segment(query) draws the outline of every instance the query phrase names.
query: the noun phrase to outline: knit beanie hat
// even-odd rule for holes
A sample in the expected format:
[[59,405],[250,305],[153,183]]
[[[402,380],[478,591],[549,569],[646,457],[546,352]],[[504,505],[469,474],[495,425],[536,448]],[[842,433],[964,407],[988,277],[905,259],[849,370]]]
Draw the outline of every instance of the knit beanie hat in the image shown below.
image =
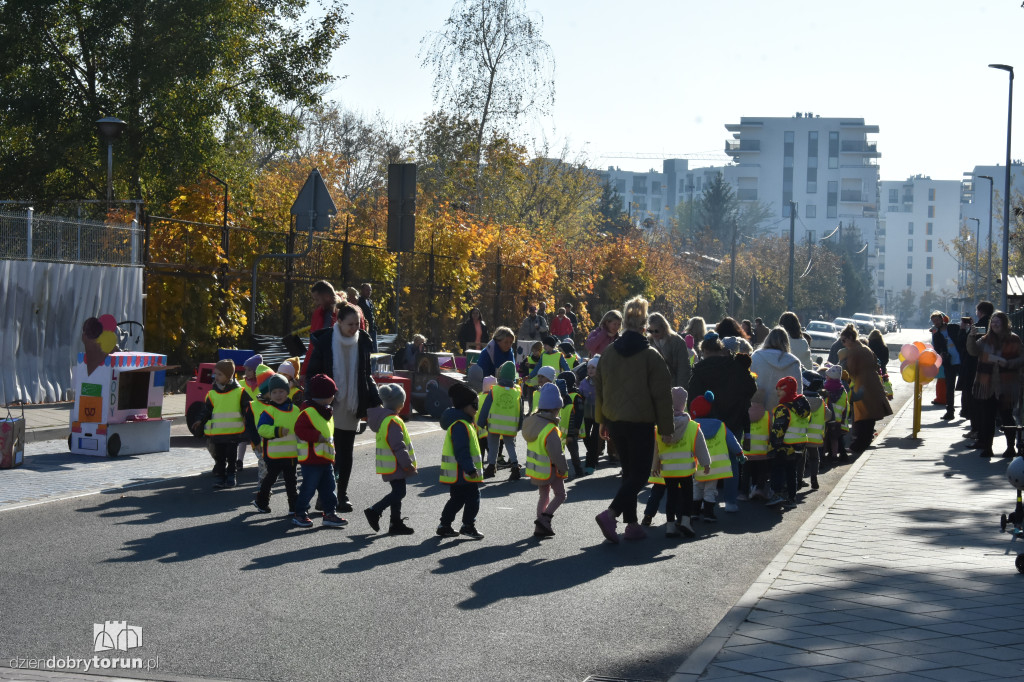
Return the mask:
[[224,359],[218,361],[215,366],[216,371],[220,372],[230,379],[235,375],[235,365],[232,359]]
[[545,384],[540,390],[538,408],[540,410],[560,410],[563,406],[563,402],[558,387],[553,384]]
[[266,392],[268,393],[273,390],[277,389],[281,389],[288,391],[289,387],[289,383],[287,378],[279,374],[275,374],[268,379],[263,383],[266,387]]
[[842,380],[843,369],[840,365],[836,364],[837,365],[832,365],[827,368],[825,374],[827,379]]
[[558,349],[565,354],[571,355],[575,354],[575,347],[571,341],[566,340],[558,344]]
[[714,400],[714,394],[710,391],[706,391],[702,396],[698,396],[693,399],[690,408],[690,414],[695,418],[702,418],[710,415],[711,408],[711,404]]
[[510,361],[506,361],[498,368],[498,380],[507,383],[514,383],[516,378],[516,368],[514,362]]
[[541,342],[546,346],[557,347],[559,342],[557,338],[552,335],[548,334],[541,337]]
[[546,378],[548,381],[553,382],[556,376],[554,368],[549,366],[543,366],[538,369],[537,375],[538,377],[542,376]]
[[259,353],[248,358],[244,363],[244,367],[250,370],[255,371],[259,365],[263,364],[263,358]]
[[490,391],[497,383],[497,379],[492,376],[485,376],[482,381],[482,393],[486,393]]
[[781,389],[784,391],[784,395],[780,398],[780,402],[788,403],[796,399],[799,395],[798,385],[796,379],[790,376],[784,376],[776,383],[776,389]]
[[686,405],[688,398],[688,394],[685,388],[676,386],[672,388],[672,398],[673,410],[675,414],[682,414],[686,412]]
[[592,366],[596,367],[600,359],[600,354],[597,354],[590,358],[588,362],[588,367]]
[[471,389],[478,392],[482,391],[482,385],[484,377],[484,373],[482,368],[477,363],[468,368],[466,375],[466,382]]
[[282,374],[291,378],[295,378],[296,374],[296,369],[294,365],[289,361],[285,361],[280,364],[278,368],[278,374]]
[[382,404],[387,410],[398,411],[404,406],[406,397],[405,392],[402,386],[398,384],[391,383],[381,385],[378,389]]
[[733,336],[730,336],[722,338],[722,342],[724,346],[730,353],[735,354],[737,351],[739,346],[738,343],[738,338]]
[[576,387],[576,375],[571,371],[567,371],[559,374],[557,379],[564,381],[568,392],[572,392]]
[[711,341],[716,340],[720,338],[718,333],[713,331],[708,331],[705,335],[703,339],[705,341]]
[[333,397],[337,392],[336,384],[332,378],[323,374],[319,374],[311,377],[308,383],[307,397],[314,399],[328,399]]
[[469,405],[477,404],[477,393],[472,389],[466,385],[461,383],[456,383],[451,386],[448,391],[448,395],[452,402],[455,408],[460,410]]

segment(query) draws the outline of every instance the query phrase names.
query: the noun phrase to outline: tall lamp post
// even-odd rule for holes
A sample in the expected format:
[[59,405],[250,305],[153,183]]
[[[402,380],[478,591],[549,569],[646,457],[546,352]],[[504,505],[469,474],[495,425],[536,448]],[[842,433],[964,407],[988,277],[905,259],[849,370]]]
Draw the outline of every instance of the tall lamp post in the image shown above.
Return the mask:
[[101,140],[107,142],[107,190],[106,194],[107,208],[109,209],[113,199],[112,154],[113,143],[121,136],[127,126],[126,122],[114,117],[104,117],[95,122],[97,126]]
[[987,251],[988,249],[987,260],[987,291],[988,298],[992,297],[991,291],[992,285],[991,261],[992,225],[993,204],[994,198],[994,181],[992,176],[982,175],[978,175],[978,179],[985,179],[989,181],[990,185],[988,232]]
[[1009,78],[1008,112],[1005,179],[1004,194],[1004,211],[1002,280],[1001,287],[1001,310],[1007,311],[1008,307],[1007,295],[1008,277],[1009,223],[1010,200],[1011,166],[1012,102],[1014,71],[1012,66],[1001,64],[989,64],[990,68],[1008,71]]
[[972,296],[977,299],[979,267],[978,258],[978,253],[980,249],[980,219],[976,218],[968,217],[967,220],[972,220],[976,222],[976,235],[975,248],[976,252],[975,256],[974,273],[974,281],[973,285]]

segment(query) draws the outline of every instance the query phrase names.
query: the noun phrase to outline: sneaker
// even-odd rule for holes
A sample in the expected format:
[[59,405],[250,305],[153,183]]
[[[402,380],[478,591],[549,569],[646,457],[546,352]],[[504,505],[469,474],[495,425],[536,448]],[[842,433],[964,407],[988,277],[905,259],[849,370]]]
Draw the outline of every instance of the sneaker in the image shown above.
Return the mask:
[[229,474],[226,478],[225,482],[223,487],[228,488],[232,488],[236,486],[236,478],[234,474]]
[[748,501],[749,497],[745,494],[740,492],[737,496],[737,501]]
[[786,500],[780,494],[774,493],[770,499],[765,503],[765,506],[774,507],[782,504]]
[[818,480],[816,476],[812,476],[811,479],[811,489],[814,490],[818,490],[819,488],[819,484]]
[[965,437],[966,439],[973,440],[977,440],[978,436],[978,435],[977,431],[972,429],[972,430],[967,433]]
[[749,500],[766,499],[766,497],[763,491],[760,487],[756,486],[752,486],[751,491],[749,496]]
[[342,527],[347,525],[348,521],[334,513],[323,515],[322,523],[324,526],[333,527]]
[[738,505],[734,503],[730,503],[726,502],[724,506],[724,511],[728,513],[734,513],[738,512]]
[[954,413],[951,411],[947,411],[947,412],[943,414],[940,418],[941,420],[948,421],[954,419]]
[[222,475],[218,477],[218,480],[214,483],[213,488],[216,489],[222,489],[227,487],[226,481],[226,477]]
[[797,504],[794,498],[786,498],[782,504],[783,508],[788,509],[792,509],[796,508]]
[[665,529],[665,537],[679,537],[682,533],[680,529],[676,523],[672,522],[673,523],[667,523]]
[[474,525],[464,525],[460,529],[458,534],[466,536],[475,539],[479,540],[484,538],[485,536],[476,529]]
[[380,520],[382,513],[375,511],[370,508],[364,509],[364,514],[370,527],[372,528],[374,532],[379,532],[380,528]]
[[653,520],[653,516],[645,514],[640,524],[645,527],[651,527]]
[[585,475],[590,475],[594,474],[596,470],[594,467],[589,467],[589,466],[584,468]]
[[513,464],[510,470],[509,481],[516,481],[521,479],[521,470],[518,464]]
[[715,513],[715,509],[716,505],[712,503],[706,502],[704,503],[701,518],[704,522],[716,522],[717,518]]
[[630,540],[632,541],[645,539],[647,536],[646,530],[637,523],[628,523],[623,536],[626,540]]
[[337,512],[348,513],[353,512],[354,509],[350,502],[346,499],[344,500],[339,500],[337,508]]
[[298,513],[298,512],[292,515],[291,521],[294,525],[305,528],[308,528],[314,525],[306,512]]
[[679,519],[676,523],[676,526],[685,537],[691,538],[696,535],[688,518],[684,516]]
[[990,447],[983,450],[979,453],[979,457],[986,458],[991,458],[996,457]]
[[388,531],[388,535],[409,535],[414,533],[414,529],[404,524],[405,518],[396,521],[392,521]]
[[456,537],[460,534],[454,530],[450,524],[440,524],[435,531],[437,535],[445,538]]
[[806,480],[800,479],[798,482],[797,486],[798,490],[801,489],[808,487],[808,484]]
[[486,479],[493,478],[495,475],[495,466],[492,464],[488,464],[483,471],[483,478]]
[[596,515],[595,520],[599,526],[605,538],[610,542],[618,544],[619,540],[616,530],[617,522],[610,510],[606,510]]
[[497,462],[497,468],[506,468],[510,465],[503,453],[498,455],[496,462]]
[[263,514],[267,514],[271,513],[271,509],[265,505],[261,505],[257,500],[253,500],[252,504],[258,512]]

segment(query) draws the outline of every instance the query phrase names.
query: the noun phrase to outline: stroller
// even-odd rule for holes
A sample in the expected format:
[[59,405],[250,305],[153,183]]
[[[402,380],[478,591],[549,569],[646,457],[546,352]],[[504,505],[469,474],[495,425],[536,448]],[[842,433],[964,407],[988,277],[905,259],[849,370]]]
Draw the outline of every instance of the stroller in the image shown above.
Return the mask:
[[[1024,489],[1024,457],[1018,456],[1012,460],[1007,469],[1007,477],[1010,483],[1015,487],[1017,492],[1015,509],[1009,514],[1002,514],[1000,520],[1001,531],[1006,532],[1008,525],[1012,525],[1010,532],[1012,537],[1011,543],[1019,537],[1024,537],[1023,525],[1024,527],[1024,503],[1022,503],[1022,489]],[[1016,555],[1015,566],[1019,572],[1024,573],[1024,553]]]

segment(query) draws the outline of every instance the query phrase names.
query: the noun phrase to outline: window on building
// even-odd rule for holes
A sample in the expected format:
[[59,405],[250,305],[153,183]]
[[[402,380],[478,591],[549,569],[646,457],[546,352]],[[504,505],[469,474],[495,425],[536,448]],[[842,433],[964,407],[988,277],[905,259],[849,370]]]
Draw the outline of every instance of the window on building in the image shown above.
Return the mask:
[[807,204],[805,207],[805,218],[816,218],[816,205],[812,204]]
[[877,260],[877,267],[879,271],[884,271],[885,267],[885,262],[884,258],[880,257]]
[[889,197],[888,204],[899,204],[899,189],[889,189]]
[[647,176],[638,175],[633,177],[633,185],[632,190],[634,194],[647,194]]
[[926,235],[932,235],[933,233],[933,223],[931,222],[927,222],[926,225]]
[[816,231],[812,230],[808,230],[806,233],[806,238],[808,243],[814,243],[816,240]]
[[884,282],[884,278],[883,274],[879,273],[877,279],[879,287],[883,287],[885,286]]
[[928,193],[928,201],[935,201],[935,189],[933,188],[929,188]]
[[625,179],[616,179],[615,184],[615,189],[620,195],[625,193],[626,189],[626,183]]
[[925,281],[926,287],[931,288],[933,285],[933,277],[931,273],[925,275]]
[[808,149],[807,153],[808,157],[809,165],[812,158],[815,160],[815,168],[818,155],[818,131],[808,131]]
[[932,240],[928,239],[930,240],[926,240],[925,247],[925,251],[928,252],[932,252]]
[[661,182],[657,181],[653,181],[651,184],[651,193],[654,195],[658,195],[662,194],[662,187]]
[[914,223],[911,221],[912,222],[908,222],[908,226],[907,231],[908,235],[913,235],[914,231]]
[[913,239],[908,239],[908,251],[912,252],[913,250]]
[[827,218],[836,218],[838,214],[838,181],[829,181],[827,187]]
[[807,178],[806,191],[808,194],[812,194],[816,193],[817,179],[817,168],[808,167],[807,172]]
[[927,217],[932,218],[934,218],[935,214],[935,206],[929,204],[927,213]]
[[907,257],[907,267],[908,269],[912,269],[913,265],[913,257],[912,255]]
[[829,132],[828,169],[837,169],[839,166],[838,160],[839,150],[839,131],[834,132]]
[[929,256],[927,257],[926,258],[926,269],[930,269],[929,270],[933,269],[933,257]]
[[909,273],[907,274],[906,285],[908,287],[912,287],[912,275],[913,274]]

